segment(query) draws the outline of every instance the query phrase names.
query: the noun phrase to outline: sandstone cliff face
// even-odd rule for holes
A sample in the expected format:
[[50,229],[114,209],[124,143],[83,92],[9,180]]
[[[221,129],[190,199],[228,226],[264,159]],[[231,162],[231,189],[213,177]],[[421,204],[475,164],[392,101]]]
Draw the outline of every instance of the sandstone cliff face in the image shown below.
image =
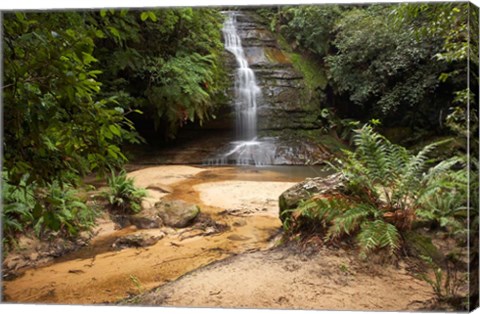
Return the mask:
[[[311,105],[304,79],[302,74],[296,71],[287,55],[282,52],[276,38],[266,26],[262,24],[261,18],[251,11],[243,11],[237,17],[237,29],[242,41],[242,45],[250,67],[254,70],[258,84],[262,90],[262,97],[258,104],[258,130],[310,129],[320,128],[317,117],[319,109]],[[236,66],[235,59],[226,51],[227,67],[233,72]]]

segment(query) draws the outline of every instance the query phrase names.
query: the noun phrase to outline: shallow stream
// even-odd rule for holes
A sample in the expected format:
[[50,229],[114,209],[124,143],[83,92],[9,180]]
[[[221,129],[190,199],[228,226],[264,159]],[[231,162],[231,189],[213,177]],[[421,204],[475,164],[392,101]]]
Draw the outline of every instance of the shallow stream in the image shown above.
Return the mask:
[[[137,185],[146,187],[154,183],[166,185],[173,189],[172,193],[158,196],[164,199],[179,199],[199,205],[203,215],[218,224],[226,226],[225,230],[214,232],[193,227],[181,229],[166,228],[139,230],[132,226],[116,230],[114,223],[108,219],[101,220],[97,228],[98,233],[87,247],[57,259],[49,265],[24,271],[23,275],[11,281],[4,281],[4,299],[8,302],[37,303],[82,304],[112,303],[162,285],[198,268],[229,256],[247,251],[262,250],[274,245],[274,240],[281,230],[281,224],[278,218],[278,198],[281,193],[306,177],[318,176],[327,173],[319,167],[203,167],[178,166],[160,166],[146,168],[131,172],[130,176],[135,178]],[[119,250],[112,248],[114,241],[123,235],[140,233],[154,236],[165,235],[160,241],[151,246],[140,248],[127,248]]]

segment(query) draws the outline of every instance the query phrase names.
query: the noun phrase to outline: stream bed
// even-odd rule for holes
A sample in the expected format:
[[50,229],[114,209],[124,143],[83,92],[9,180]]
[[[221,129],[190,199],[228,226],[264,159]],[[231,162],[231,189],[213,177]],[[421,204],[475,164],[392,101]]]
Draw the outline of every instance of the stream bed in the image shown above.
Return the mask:
[[[169,186],[173,192],[156,195],[155,191],[147,190],[158,198],[183,200],[187,202],[197,204],[201,209],[202,215],[217,224],[225,226],[224,231],[212,232],[194,226],[180,229],[164,228],[138,230],[134,225],[119,230],[107,216],[100,220],[96,230],[97,234],[88,246],[59,258],[48,265],[26,270],[20,277],[4,282],[4,299],[8,302],[76,304],[92,304],[111,303],[144,292],[178,278],[188,272],[211,263],[242,252],[266,249],[274,244],[273,239],[279,234],[281,225],[278,215],[278,196],[284,191],[307,176],[316,176],[321,169],[304,167],[203,167],[179,166],[159,166],[146,168],[130,172],[129,176],[134,177],[137,185],[145,188],[156,183]],[[155,244],[148,247],[116,249],[112,246],[117,238],[130,234],[144,234],[164,237]]]
[[[147,167],[130,172],[136,183],[151,192],[147,199],[180,200],[197,204],[202,211],[191,227],[183,228],[162,228],[138,230],[134,225],[119,229],[107,216],[100,220],[96,230],[97,234],[88,246],[59,258],[47,265],[28,269],[14,279],[3,282],[4,301],[14,303],[81,304],[116,304],[197,307],[265,308],[335,310],[378,310],[393,311],[427,309],[433,297],[431,287],[411,273],[409,265],[404,262],[394,265],[376,264],[359,260],[355,251],[350,248],[332,248],[321,246],[313,253],[303,252],[301,246],[277,246],[281,231],[281,223],[278,217],[278,198],[281,193],[305,178],[327,174],[321,167],[197,167],[179,165]],[[142,235],[163,237],[153,245],[135,248],[115,248],[114,242],[125,235]],[[170,192],[161,193],[147,188],[153,185],[160,185]]]

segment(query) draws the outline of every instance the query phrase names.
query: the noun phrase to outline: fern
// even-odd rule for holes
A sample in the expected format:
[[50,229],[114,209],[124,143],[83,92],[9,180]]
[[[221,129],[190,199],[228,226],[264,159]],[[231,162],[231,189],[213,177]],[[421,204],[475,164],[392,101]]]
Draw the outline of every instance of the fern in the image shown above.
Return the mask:
[[340,215],[342,211],[348,209],[349,205],[345,199],[329,198],[324,198],[320,199],[311,199],[300,202],[299,206],[295,209],[283,212],[282,215],[286,216],[283,223],[283,228],[291,233],[310,227],[313,223],[314,228],[320,227],[321,230],[325,230],[330,227],[333,221]]
[[126,172],[123,170],[117,175],[112,171],[111,177],[107,178],[107,183],[110,188],[108,192],[103,193],[103,196],[106,197],[113,210],[122,213],[138,213],[141,209],[141,201],[146,195],[146,190],[135,187],[133,178],[128,178]]
[[340,236],[344,234],[349,235],[358,228],[365,218],[367,218],[375,209],[365,204],[359,204],[345,211],[334,219],[331,227],[330,227],[326,236],[327,239],[332,239]]
[[362,251],[362,255],[365,255],[375,249],[386,248],[388,249],[390,254],[393,255],[399,247],[400,243],[400,235],[396,227],[391,224],[379,219],[374,221],[367,221],[362,224],[361,229],[357,236],[357,240],[360,246]]
[[345,158],[336,162],[332,167],[343,174],[348,192],[340,197],[327,197],[322,195],[300,203],[298,208],[290,212],[284,212],[286,216],[284,229],[297,231],[308,229],[324,233],[325,241],[355,236],[363,256],[375,250],[386,249],[391,256],[397,253],[401,244],[401,232],[410,229],[416,214],[421,218],[438,221],[440,225],[450,227],[454,233],[461,235],[465,229],[460,217],[466,218],[466,206],[465,202],[468,183],[466,170],[453,172],[454,167],[465,166],[465,160],[457,157],[441,162],[429,169],[429,157],[435,148],[449,140],[431,144],[423,148],[418,154],[414,155],[401,146],[393,144],[373,130],[371,126],[366,125],[355,132],[353,139],[356,148],[354,152],[344,151]]

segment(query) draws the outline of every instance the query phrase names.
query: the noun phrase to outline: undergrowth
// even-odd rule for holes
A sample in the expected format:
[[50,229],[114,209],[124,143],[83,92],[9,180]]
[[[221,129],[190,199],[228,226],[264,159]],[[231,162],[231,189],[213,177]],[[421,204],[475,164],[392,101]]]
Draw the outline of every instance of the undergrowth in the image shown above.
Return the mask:
[[110,189],[102,195],[108,200],[108,201],[112,211],[123,214],[127,214],[138,213],[141,209],[141,201],[147,194],[146,190],[135,186],[133,178],[129,178],[124,170],[123,170],[116,174],[112,171],[111,176],[107,178],[107,183]]
[[345,158],[330,165],[340,173],[346,187],[346,193],[335,195],[316,195],[300,203],[297,208],[283,213],[284,228],[290,235],[307,230],[322,234],[326,242],[348,238],[354,238],[360,249],[361,256],[365,257],[372,252],[382,250],[392,257],[398,255],[405,244],[403,233],[411,228],[419,213],[424,216],[436,214],[439,209],[431,204],[437,200],[435,195],[447,189],[461,195],[463,188],[463,176],[451,169],[464,166],[462,159],[455,157],[441,162],[434,165],[429,156],[444,141],[428,145],[415,155],[403,147],[393,144],[380,134],[376,133],[370,125],[366,125],[355,131],[353,141],[356,148],[354,152],[344,150]]

